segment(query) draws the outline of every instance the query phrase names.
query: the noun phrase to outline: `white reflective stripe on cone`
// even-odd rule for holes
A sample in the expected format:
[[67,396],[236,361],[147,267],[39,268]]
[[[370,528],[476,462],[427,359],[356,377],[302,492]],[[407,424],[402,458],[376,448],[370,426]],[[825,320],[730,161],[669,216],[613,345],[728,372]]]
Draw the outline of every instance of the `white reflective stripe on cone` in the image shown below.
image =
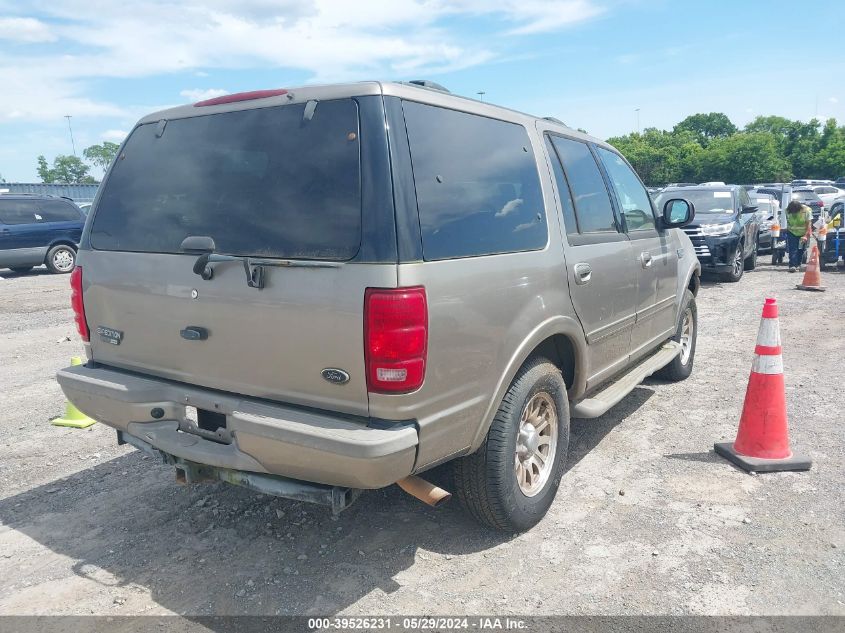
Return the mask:
[[752,371],[753,373],[774,375],[783,373],[783,363],[781,355],[755,355],[752,367]]
[[757,341],[757,345],[767,346],[781,346],[781,339],[779,331],[778,319],[774,318],[762,318],[758,332]]

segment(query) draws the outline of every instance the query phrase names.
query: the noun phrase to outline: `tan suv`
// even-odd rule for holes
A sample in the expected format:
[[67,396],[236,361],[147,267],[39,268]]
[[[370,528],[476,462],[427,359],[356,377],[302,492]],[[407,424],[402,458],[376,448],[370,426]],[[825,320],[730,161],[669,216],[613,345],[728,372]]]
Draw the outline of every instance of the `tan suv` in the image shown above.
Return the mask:
[[104,180],[86,224],[71,285],[77,325],[86,346],[88,363],[59,371],[58,380],[69,399],[87,414],[117,429],[119,439],[165,458],[185,481],[221,479],[280,496],[315,501],[343,510],[361,490],[399,483],[421,496],[415,476],[451,460],[454,492],[475,517],[494,528],[524,531],[542,518],[555,496],[566,461],[570,417],[599,417],[652,372],[674,381],[688,377],[694,360],[699,263],[682,227],[695,213],[686,200],[671,200],[657,213],[644,187],[626,161],[610,146],[561,124],[413,84],[370,82],[235,94],[153,114],[136,125]]

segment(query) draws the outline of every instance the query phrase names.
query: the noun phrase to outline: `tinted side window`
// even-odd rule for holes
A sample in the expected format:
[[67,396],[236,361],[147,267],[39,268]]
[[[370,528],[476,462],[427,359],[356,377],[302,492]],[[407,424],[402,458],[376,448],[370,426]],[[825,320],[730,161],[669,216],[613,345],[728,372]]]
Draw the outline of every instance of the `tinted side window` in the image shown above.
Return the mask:
[[604,165],[610,180],[616,193],[617,200],[625,217],[628,230],[646,230],[655,228],[654,217],[648,194],[637,176],[620,155],[599,146],[597,150]]
[[45,200],[38,203],[39,213],[45,222],[81,221],[81,215],[77,208],[69,203],[59,200]]
[[0,199],[0,222],[10,225],[23,224],[30,224],[37,223],[40,217],[36,206],[35,201],[17,200],[4,200]]
[[410,145],[425,260],[434,260],[541,249],[547,243],[547,228],[537,166],[526,131],[521,125],[407,101],[403,105]]
[[551,142],[550,138],[546,135],[546,144],[558,190],[563,217],[565,231],[567,235],[578,234],[578,227],[570,189],[556,152]]
[[603,232],[618,232],[609,196],[597,164],[588,146],[582,142],[555,136],[552,141],[564,168],[574,200],[580,233]]
[[750,197],[745,189],[739,188],[739,204],[741,209],[748,206],[752,206],[752,203]]

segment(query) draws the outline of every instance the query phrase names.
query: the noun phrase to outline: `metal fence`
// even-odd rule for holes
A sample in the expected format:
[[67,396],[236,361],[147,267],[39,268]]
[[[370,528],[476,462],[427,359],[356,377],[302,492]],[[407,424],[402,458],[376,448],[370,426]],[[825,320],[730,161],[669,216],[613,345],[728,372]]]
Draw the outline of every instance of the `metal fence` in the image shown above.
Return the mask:
[[24,193],[59,196],[70,198],[77,204],[89,203],[93,201],[99,184],[65,184],[43,183],[10,183],[0,182],[0,192],[15,193]]

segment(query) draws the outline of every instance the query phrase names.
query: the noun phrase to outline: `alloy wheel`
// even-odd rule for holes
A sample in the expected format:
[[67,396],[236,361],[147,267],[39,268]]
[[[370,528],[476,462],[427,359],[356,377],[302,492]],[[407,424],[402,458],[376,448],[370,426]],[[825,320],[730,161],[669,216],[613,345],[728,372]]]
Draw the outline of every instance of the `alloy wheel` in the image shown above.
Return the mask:
[[521,416],[515,451],[515,472],[518,485],[523,494],[528,497],[533,497],[543,489],[551,474],[554,464],[558,430],[558,417],[554,400],[547,392],[538,392],[526,403]]

